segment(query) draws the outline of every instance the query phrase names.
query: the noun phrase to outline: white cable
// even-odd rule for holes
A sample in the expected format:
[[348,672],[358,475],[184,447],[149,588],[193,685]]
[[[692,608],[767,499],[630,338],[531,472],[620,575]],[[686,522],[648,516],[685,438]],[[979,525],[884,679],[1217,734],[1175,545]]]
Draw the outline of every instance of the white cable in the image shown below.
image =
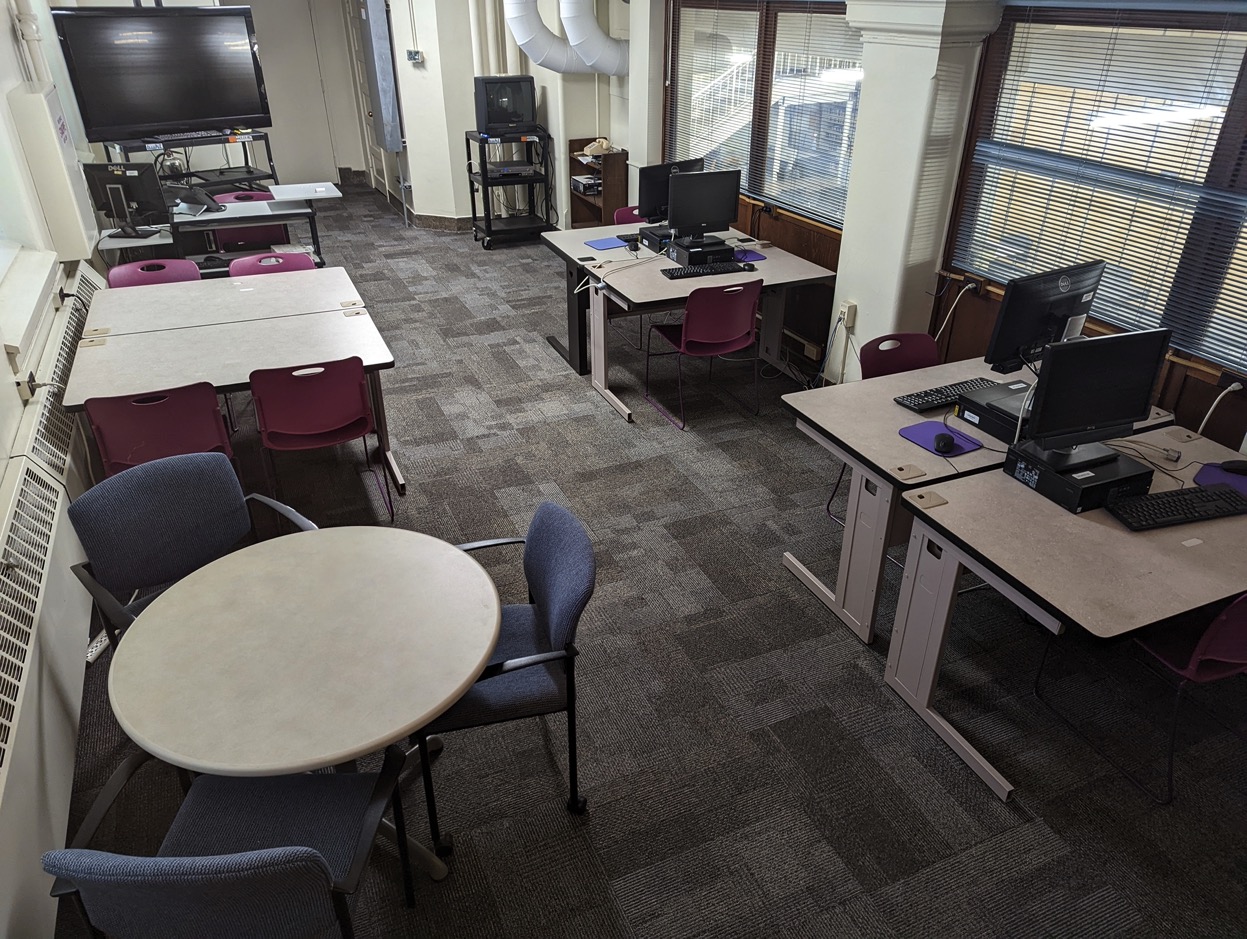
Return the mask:
[[968,291],[977,288],[977,282],[971,281],[966,284],[958,294],[940,326],[934,338],[938,341],[939,338],[952,316],[962,296]]
[[1037,381],[1032,383],[1027,392],[1019,412],[1013,443],[1015,445],[1019,443],[1023,420],[1024,420],[1028,407],[1037,385]]
[[1214,401],[1206,413],[1197,431],[1202,436],[1205,427],[1213,413],[1224,397],[1231,393],[1242,390],[1244,386],[1238,382],[1234,382],[1223,391]]

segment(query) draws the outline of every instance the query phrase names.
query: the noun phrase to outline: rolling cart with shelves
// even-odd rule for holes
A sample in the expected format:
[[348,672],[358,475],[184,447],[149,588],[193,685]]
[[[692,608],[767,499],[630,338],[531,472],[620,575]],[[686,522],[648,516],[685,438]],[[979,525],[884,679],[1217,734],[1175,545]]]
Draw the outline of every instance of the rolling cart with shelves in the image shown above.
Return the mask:
[[[197,147],[225,145],[233,143],[241,144],[244,163],[240,166],[229,166],[210,169],[188,169],[178,173],[161,173],[161,181],[177,185],[195,185],[216,188],[226,185],[252,189],[256,183],[267,182],[275,184],[279,181],[267,133],[256,131],[241,132],[227,131],[202,131],[190,133],[110,142],[104,145],[109,157],[115,152],[127,163],[134,153],[149,153],[157,156],[169,150],[189,150]],[[266,168],[255,164],[257,143],[263,145]]]
[[[473,238],[489,251],[496,240],[521,240],[536,237],[553,227],[550,218],[552,208],[549,187],[552,172],[549,134],[540,129],[532,132],[491,136],[475,131],[464,132],[471,203]],[[526,191],[527,211],[508,216],[494,215],[491,190],[503,188],[513,192],[522,187]],[[491,158],[490,147],[496,145],[517,145],[522,156],[518,159]],[[478,212],[477,193],[482,197]]]
[[628,151],[618,150],[590,158],[586,163],[578,155],[598,138],[571,138],[569,142],[569,163],[571,176],[595,176],[601,181],[598,193],[584,193],[571,186],[570,191],[569,228],[593,227],[613,224],[615,211],[628,205],[628,176],[627,169]]

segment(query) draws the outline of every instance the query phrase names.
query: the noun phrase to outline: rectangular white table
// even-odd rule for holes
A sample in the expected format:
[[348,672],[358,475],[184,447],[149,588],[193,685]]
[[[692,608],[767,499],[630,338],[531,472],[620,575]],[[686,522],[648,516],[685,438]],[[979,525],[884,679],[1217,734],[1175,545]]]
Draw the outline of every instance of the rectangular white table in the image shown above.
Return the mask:
[[[988,472],[904,492],[902,500],[914,519],[885,673],[886,681],[1003,800],[1014,788],[933,706],[943,650],[957,596],[957,577],[967,568],[1056,635],[1073,623],[1102,638],[1120,635],[1247,591],[1247,519],[1241,516],[1131,533],[1103,508],[1075,516],[1002,472]],[[1178,426],[1145,432],[1133,439],[1183,451],[1181,464],[1157,463],[1189,484],[1198,468],[1189,461],[1218,462],[1241,455]],[[1180,483],[1157,470],[1151,490],[1177,489]]]

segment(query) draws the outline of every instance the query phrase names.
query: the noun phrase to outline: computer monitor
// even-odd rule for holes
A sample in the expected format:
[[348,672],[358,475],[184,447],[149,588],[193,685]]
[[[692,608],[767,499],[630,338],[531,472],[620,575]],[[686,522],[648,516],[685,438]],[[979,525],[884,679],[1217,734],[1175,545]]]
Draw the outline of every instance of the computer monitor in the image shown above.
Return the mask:
[[83,170],[94,207],[110,219],[122,237],[149,237],[158,233],[153,229],[140,229],[138,224],[158,224],[168,221],[168,210],[159,179],[153,163],[108,163],[104,164],[83,164]]
[[672,174],[669,185],[668,221],[673,238],[700,239],[706,232],[726,230],[737,218],[741,170],[716,171]]
[[704,161],[701,157],[685,160],[653,165],[640,168],[638,172],[638,197],[637,214],[651,223],[661,221],[667,217],[669,190],[669,180],[673,174],[699,172],[704,171]]
[[535,79],[527,75],[508,75],[504,76],[476,76],[474,81],[477,131],[492,136],[530,132],[538,129],[537,107]]
[[1105,267],[1105,261],[1093,261],[1015,279],[1007,283],[985,359],[997,372],[1010,373],[1037,359],[1047,344],[1080,335]]
[[1053,344],[1045,348],[1027,425],[1025,452],[1061,473],[1114,459],[1116,452],[1098,442],[1131,433],[1133,424],[1149,416],[1153,391],[1170,342],[1170,329],[1155,329]]

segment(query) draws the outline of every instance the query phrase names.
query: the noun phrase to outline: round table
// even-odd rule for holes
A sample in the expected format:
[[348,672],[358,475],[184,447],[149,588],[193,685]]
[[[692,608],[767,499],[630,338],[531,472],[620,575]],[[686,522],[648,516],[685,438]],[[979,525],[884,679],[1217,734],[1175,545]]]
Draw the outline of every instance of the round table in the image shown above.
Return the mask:
[[344,763],[404,738],[451,706],[480,675],[497,641],[501,608],[496,588],[485,570],[467,554],[437,538],[405,530],[374,527],[343,527],[286,535],[231,553],[177,582],[151,604],[130,627],[114,653],[109,676],[109,697],[121,728],[144,750],[176,766],[214,775],[257,776],[300,772]]

